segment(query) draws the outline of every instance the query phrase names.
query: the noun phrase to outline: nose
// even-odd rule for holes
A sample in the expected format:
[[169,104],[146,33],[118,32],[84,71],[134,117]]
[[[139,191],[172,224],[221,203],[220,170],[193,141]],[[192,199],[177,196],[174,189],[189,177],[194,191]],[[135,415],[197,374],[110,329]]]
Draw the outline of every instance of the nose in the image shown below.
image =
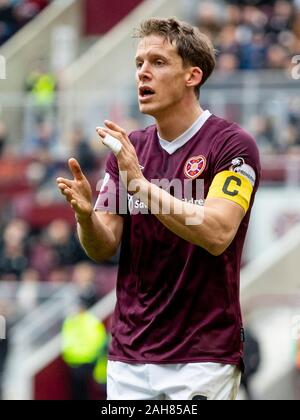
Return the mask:
[[145,61],[142,66],[137,70],[137,75],[139,80],[141,81],[150,80],[151,78],[151,74],[149,66]]

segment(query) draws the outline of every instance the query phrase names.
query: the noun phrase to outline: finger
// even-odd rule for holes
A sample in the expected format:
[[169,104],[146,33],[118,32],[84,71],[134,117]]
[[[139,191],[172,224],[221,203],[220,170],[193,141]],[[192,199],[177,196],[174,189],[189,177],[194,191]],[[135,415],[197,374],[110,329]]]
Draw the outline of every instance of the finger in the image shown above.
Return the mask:
[[105,120],[104,122],[107,128],[108,128],[114,131],[118,132],[124,136],[126,136],[127,135],[126,130],[119,126],[113,122],[109,120]]
[[61,185],[57,187],[59,188],[61,193],[64,195],[65,189],[68,187],[64,186],[66,185],[60,184]]
[[119,132],[115,130],[110,129],[106,127],[97,127],[97,131],[103,141],[107,135],[107,134],[111,136],[116,139],[122,143],[122,145],[126,144],[125,137],[124,135]]
[[60,185],[58,184],[63,184],[71,188],[73,186],[73,182],[74,181],[63,178],[57,178],[56,183],[57,181],[58,186]]
[[101,139],[101,140],[105,139],[105,138],[107,134],[107,131],[106,133],[105,128],[101,127],[97,127],[96,130]]
[[[128,147],[126,146],[132,147],[134,147],[133,146],[127,134],[126,130],[114,123],[108,120],[105,121],[106,128],[101,128],[121,141],[123,146]],[[111,133],[116,133],[115,135]]]
[[62,196],[63,194],[68,200],[73,198],[73,196],[72,191],[66,188],[65,189],[61,189]]
[[73,209],[77,214],[80,210],[77,200],[73,199],[71,201],[70,199],[70,204]]
[[58,184],[58,188],[59,188],[61,193],[64,193],[68,188],[69,187],[65,184]]
[[121,135],[118,132],[110,131],[114,134],[110,134],[108,129],[100,128],[102,127],[97,127],[97,131],[102,141],[102,142],[106,147],[110,148],[113,153],[117,156],[120,152],[123,146],[121,139]]
[[75,180],[78,181],[82,181],[84,178],[84,176],[80,166],[77,160],[73,158],[68,161],[69,167],[73,175]]
[[119,126],[113,122],[108,120],[105,120],[104,122],[106,126],[106,128],[121,134],[122,138],[123,139],[125,143],[127,143],[131,144],[130,140],[125,129]]
[[58,188],[62,191],[66,190],[67,188],[68,190],[68,186],[66,184],[62,183],[60,183],[59,185],[58,183]]

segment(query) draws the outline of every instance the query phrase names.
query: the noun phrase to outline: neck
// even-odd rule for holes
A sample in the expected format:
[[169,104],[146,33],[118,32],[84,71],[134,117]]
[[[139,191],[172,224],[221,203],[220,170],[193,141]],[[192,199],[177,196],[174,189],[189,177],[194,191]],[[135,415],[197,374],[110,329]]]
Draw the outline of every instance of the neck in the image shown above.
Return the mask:
[[180,109],[176,109],[172,108],[169,113],[165,111],[163,115],[156,118],[156,123],[159,135],[163,139],[171,142],[180,136],[191,127],[204,111],[203,110],[198,102],[195,102],[191,107],[190,103],[189,106],[181,106]]

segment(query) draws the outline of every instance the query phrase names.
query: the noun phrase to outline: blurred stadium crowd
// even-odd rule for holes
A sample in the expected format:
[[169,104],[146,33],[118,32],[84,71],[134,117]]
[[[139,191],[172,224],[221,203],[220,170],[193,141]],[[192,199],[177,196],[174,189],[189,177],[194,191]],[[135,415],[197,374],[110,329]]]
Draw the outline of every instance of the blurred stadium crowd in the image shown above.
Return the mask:
[[[195,21],[199,28],[213,40],[218,56],[217,70],[224,75],[229,76],[237,71],[262,71],[266,70],[281,71],[289,77],[292,71],[292,58],[300,53],[300,4],[299,0],[292,1],[288,0],[228,0],[225,5],[212,1],[199,3]],[[300,104],[299,100],[291,100],[286,112],[287,129],[281,133],[280,143],[278,139],[276,125],[273,118],[267,115],[263,115],[259,112],[254,116],[250,117],[246,127],[255,137],[263,152],[281,152],[286,153],[299,151],[300,143]]]
[[31,20],[53,0],[0,0],[0,46],[5,42],[27,23]]
[[291,57],[300,53],[300,1],[291,2],[286,0],[266,1],[229,0],[225,9],[216,3],[210,2],[201,5],[198,12],[197,23],[200,29],[212,39],[218,52],[218,70],[225,72],[231,72],[236,70],[291,69]]

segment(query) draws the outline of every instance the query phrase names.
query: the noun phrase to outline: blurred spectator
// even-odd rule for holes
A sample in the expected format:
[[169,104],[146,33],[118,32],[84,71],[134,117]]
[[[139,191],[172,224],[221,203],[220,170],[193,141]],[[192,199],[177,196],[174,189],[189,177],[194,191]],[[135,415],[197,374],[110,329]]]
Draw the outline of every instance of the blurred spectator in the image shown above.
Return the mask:
[[105,327],[95,316],[88,312],[89,302],[85,298],[81,297],[78,307],[75,313],[67,317],[62,328],[62,353],[63,359],[69,368],[70,373],[72,396],[73,400],[89,400],[89,386],[90,382],[93,378],[93,372],[100,355],[102,355],[107,346],[107,337]]
[[45,243],[53,250],[54,256],[55,266],[70,266],[79,261],[87,258],[84,258],[85,254],[78,242],[71,227],[68,223],[63,220],[55,220],[50,224],[45,233]]
[[36,126],[36,132],[32,138],[28,141],[25,149],[26,153],[37,157],[38,158],[43,157],[45,153],[51,158],[51,154],[55,157],[55,152],[56,140],[53,125],[48,121],[39,121]]
[[89,174],[96,169],[97,165],[97,160],[96,162],[95,154],[90,145],[89,141],[85,135],[81,125],[76,125],[70,135],[70,144],[72,148],[71,155],[75,157],[79,162],[84,173]]
[[20,27],[22,26],[31,20],[39,13],[49,4],[49,0],[24,0],[22,1],[17,3],[16,7],[15,8],[15,15]]
[[4,150],[5,147],[7,142],[7,133],[6,128],[3,122],[0,119],[0,158],[2,157]]
[[289,124],[282,135],[282,139],[283,147],[284,152],[289,152],[287,151],[295,152],[297,149],[300,150],[300,133],[296,126],[292,124]]
[[25,244],[25,242],[29,234],[30,228],[28,224],[23,220],[19,219],[11,219],[10,221],[5,228],[3,234],[3,241],[6,243],[11,242],[9,243],[18,244]]
[[197,23],[201,31],[210,37],[215,38],[219,32],[222,27],[222,12],[219,6],[216,2],[210,1],[204,1],[199,3],[198,11],[197,16]]
[[[41,111],[44,107],[48,107],[54,104],[55,98],[55,94],[57,87],[57,79],[48,69],[44,59],[39,59],[37,66],[28,76],[25,83],[25,88],[27,92],[31,94],[34,101],[34,103],[37,107],[41,107]],[[38,116],[44,116],[43,114]]]
[[21,282],[17,292],[16,297],[17,304],[19,308],[20,316],[23,316],[29,313],[38,305],[39,301],[39,288],[40,276],[38,271],[29,268],[23,272],[21,278]]
[[88,262],[82,262],[84,263],[77,264],[74,269],[72,280],[77,286],[79,295],[84,298],[89,307],[94,306],[97,302],[101,296],[98,296],[97,291],[95,284],[96,276],[96,267]]
[[49,4],[51,0],[0,0],[0,45],[7,41],[10,37],[14,35],[20,28],[32,19],[39,13]]
[[3,392],[2,388],[5,369],[6,362],[9,350],[9,332],[8,315],[8,311],[9,313],[6,303],[5,305],[3,301],[0,301],[0,315],[4,317],[6,321],[6,325],[5,338],[1,337],[0,340],[0,400],[2,400],[2,392]]
[[257,115],[251,118],[249,124],[248,128],[255,138],[259,146],[261,151],[266,152],[274,152],[279,149],[279,145],[276,144],[275,135],[275,129],[274,124],[271,117]]
[[291,143],[295,146],[300,147],[300,99],[296,97],[296,99],[290,101],[289,111],[288,115],[289,125],[294,131],[294,135]]
[[257,339],[251,331],[248,328],[245,332],[244,358],[245,367],[245,371],[242,377],[241,383],[244,389],[246,396],[248,400],[255,400],[251,387],[251,382],[253,377],[258,371],[261,362],[260,347],[259,343]]
[[238,69],[239,65],[239,62],[236,56],[236,55],[229,53],[223,53],[219,56],[218,63],[218,70],[222,71],[222,76],[229,74],[233,72]]
[[25,82],[25,91],[28,93],[29,97],[27,113],[28,113],[27,118],[32,124],[37,123],[39,124],[50,121],[54,122],[56,114],[56,92],[58,88],[58,82],[56,76],[50,72],[47,64],[44,59],[40,59],[37,64],[36,68],[29,74]]
[[0,257],[0,273],[4,275],[10,275],[12,280],[19,280],[21,276],[23,271],[27,268],[28,264],[28,260],[24,252],[24,248],[21,244],[6,242],[3,247]]
[[275,44],[275,45],[270,46],[267,53],[267,63],[268,68],[276,70],[285,69],[289,67],[290,60],[289,53],[283,46]]
[[252,34],[251,40],[242,44],[240,50],[240,68],[243,70],[260,70],[266,67],[266,63],[267,49],[263,32],[258,31]]
[[64,267],[56,267],[50,271],[48,278],[49,282],[50,282],[57,285],[62,285],[67,283],[70,281],[70,277],[69,270]]
[[12,3],[11,0],[0,0],[0,46],[10,38],[16,31],[18,27],[17,22],[14,11],[14,8]]
[[26,238],[28,237],[29,229],[28,225],[24,222],[20,220],[15,219],[10,222],[4,230],[2,242],[0,244],[0,275],[8,275],[12,276],[12,279],[19,280],[23,272],[28,266],[28,259],[26,249]]
[[221,54],[232,54],[236,56],[236,58],[238,58],[239,50],[239,45],[236,36],[236,28],[234,25],[230,24],[226,24],[222,29],[220,32],[219,36],[216,41],[217,41],[217,50],[221,52]]
[[32,241],[30,256],[30,265],[39,272],[43,279],[58,283],[69,281],[69,274],[68,269],[78,262],[89,259],[88,258],[80,246],[73,229],[66,221],[57,219],[59,220],[52,221],[45,231],[44,231]]
[[275,2],[272,16],[270,18],[267,29],[270,34],[273,35],[273,40],[277,40],[279,35],[283,32],[287,30],[291,27],[293,20],[293,5],[291,2],[284,0],[279,0]]

